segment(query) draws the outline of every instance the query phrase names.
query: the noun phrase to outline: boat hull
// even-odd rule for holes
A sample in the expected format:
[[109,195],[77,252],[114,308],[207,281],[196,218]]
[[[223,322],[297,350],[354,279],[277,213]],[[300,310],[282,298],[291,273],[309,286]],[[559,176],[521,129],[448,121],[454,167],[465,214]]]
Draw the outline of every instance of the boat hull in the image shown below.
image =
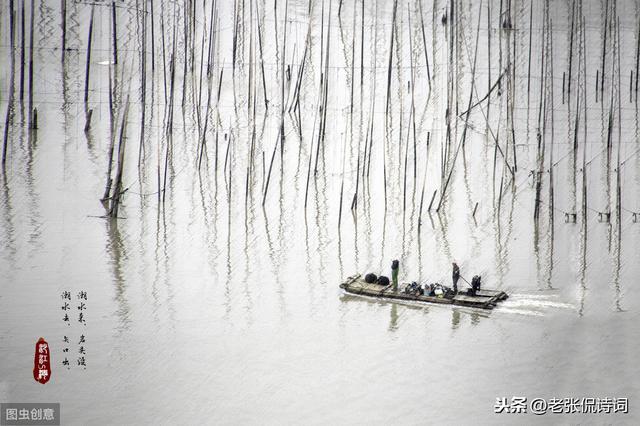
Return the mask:
[[477,291],[475,296],[459,293],[451,297],[439,297],[409,294],[399,291],[393,291],[392,285],[384,286],[373,283],[366,283],[359,274],[349,277],[339,286],[347,292],[353,294],[386,299],[421,302],[435,304],[443,304],[472,307],[483,309],[493,309],[500,301],[505,300],[508,296],[505,292],[497,290],[484,289]]

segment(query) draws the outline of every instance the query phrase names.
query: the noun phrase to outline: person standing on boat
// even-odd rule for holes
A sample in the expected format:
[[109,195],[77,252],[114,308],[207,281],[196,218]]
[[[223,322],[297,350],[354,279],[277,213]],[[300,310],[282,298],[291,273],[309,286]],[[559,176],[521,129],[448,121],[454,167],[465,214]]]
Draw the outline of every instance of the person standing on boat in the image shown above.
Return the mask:
[[452,275],[453,287],[454,293],[458,293],[457,283],[460,276],[460,270],[456,262],[453,262],[452,265],[453,266]]
[[398,260],[394,260],[393,259],[391,268],[392,270],[392,274],[393,292],[397,291],[398,287],[398,278],[399,266],[399,262]]

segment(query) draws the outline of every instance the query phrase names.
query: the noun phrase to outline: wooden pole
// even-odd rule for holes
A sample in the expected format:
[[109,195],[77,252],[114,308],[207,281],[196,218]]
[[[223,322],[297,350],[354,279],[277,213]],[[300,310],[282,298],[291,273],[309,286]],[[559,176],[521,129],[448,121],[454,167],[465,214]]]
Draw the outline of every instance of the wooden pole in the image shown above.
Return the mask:
[[26,0],[21,0],[21,44],[20,69],[20,77],[19,94],[19,98],[22,103],[23,98],[24,88],[24,79],[25,57],[25,4]]
[[126,133],[129,104],[129,97],[127,97],[119,135],[117,168],[115,180],[115,184],[113,194],[110,199],[111,203],[110,204],[109,216],[117,219],[120,200],[124,191],[122,189],[122,180],[124,169],[125,152],[126,142]]
[[10,0],[10,24],[9,28],[10,34],[10,72],[9,95],[6,114],[4,131],[4,135],[2,155],[2,164],[3,172],[5,167],[8,147],[9,131],[11,120],[14,99],[15,59],[14,55],[15,47],[15,19],[14,0]]
[[90,78],[91,49],[92,45],[93,22],[94,20],[94,5],[92,5],[90,18],[88,38],[88,43],[86,59],[85,75],[85,79],[84,98],[85,108],[88,101],[88,97]]
[[112,183],[112,178],[111,180],[113,161],[113,156],[115,144],[115,129],[116,127],[114,113],[113,94],[112,71],[110,66],[108,71],[109,85],[109,98],[110,120],[110,142],[108,152],[108,160],[107,175],[104,194],[101,201],[105,202],[109,199]]
[[61,9],[62,37],[61,60],[63,64],[65,60],[66,46],[66,32],[67,28],[66,21],[66,0],[61,0]]
[[35,129],[35,124],[33,114],[33,61],[34,39],[34,20],[35,0],[31,0],[30,21],[30,39],[29,44],[30,48],[29,55],[29,82],[28,80],[29,99],[28,103],[29,107],[29,126],[31,129]]
[[529,32],[529,48],[528,61],[527,84],[527,105],[529,105],[530,98],[531,64],[532,40],[533,35],[532,34],[532,26],[533,4],[533,0],[530,0],[530,9]]
[[118,53],[117,44],[117,17],[115,0],[111,4],[112,20],[112,30],[113,60],[113,64],[117,64]]
[[609,19],[609,0],[605,0],[605,15],[603,33],[602,56],[602,69],[601,67],[602,72],[601,76],[600,87],[601,97],[604,90],[604,75],[606,55],[607,37],[608,33]]
[[422,0],[418,0],[419,9],[421,24],[421,28],[423,43],[425,59],[427,73],[428,87],[431,88],[431,77],[427,50],[425,30],[424,27],[424,19],[422,9]]
[[[575,12],[577,6],[575,0],[572,4],[571,24],[570,35],[569,58],[568,73],[567,96],[570,99],[571,89],[572,65],[573,55],[574,33]],[[564,102],[564,87],[563,89],[563,104]],[[563,74],[563,82],[564,80],[564,72]]]
[[151,60],[152,73],[154,73],[155,69],[155,30],[154,23],[155,19],[154,10],[153,3],[154,5],[154,0],[149,0],[150,2],[150,6],[151,28],[151,46],[152,62]]
[[429,153],[430,141],[430,132],[427,132],[426,152],[425,161],[425,167],[424,174],[422,191],[421,192],[420,203],[418,219],[419,227],[421,223],[421,215],[423,206],[424,194],[426,184],[428,164]]

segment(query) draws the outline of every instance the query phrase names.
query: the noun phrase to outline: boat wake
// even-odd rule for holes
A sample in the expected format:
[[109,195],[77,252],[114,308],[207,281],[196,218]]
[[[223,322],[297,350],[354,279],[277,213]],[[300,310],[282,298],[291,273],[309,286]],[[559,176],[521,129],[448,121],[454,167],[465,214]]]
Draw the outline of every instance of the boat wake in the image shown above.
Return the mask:
[[493,310],[501,313],[512,314],[526,316],[544,316],[544,312],[533,310],[519,309],[507,307],[503,305],[500,305]]
[[504,313],[531,316],[543,316],[551,310],[577,310],[576,306],[572,304],[553,300],[559,297],[556,295],[522,294],[512,294],[509,298],[496,307],[496,311]]

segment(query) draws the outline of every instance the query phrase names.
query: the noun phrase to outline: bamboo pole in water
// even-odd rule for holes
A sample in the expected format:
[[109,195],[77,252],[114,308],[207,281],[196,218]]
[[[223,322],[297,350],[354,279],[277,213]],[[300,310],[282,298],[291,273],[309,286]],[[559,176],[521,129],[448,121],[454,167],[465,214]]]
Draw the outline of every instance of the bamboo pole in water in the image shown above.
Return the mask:
[[[252,106],[252,95],[254,76],[254,66],[255,62],[254,57],[254,37],[253,33],[254,29],[253,22],[253,8],[254,4],[253,0],[249,0],[250,5],[249,22],[249,55],[248,68],[247,91],[247,118],[251,117]],[[245,203],[248,198],[248,185],[251,166],[251,159],[249,159],[247,166],[247,179]],[[255,99],[255,94],[253,96]],[[255,102],[254,98],[253,102]]]
[[184,113],[184,107],[186,102],[187,86],[187,80],[188,72],[187,72],[189,60],[189,52],[193,50],[189,48],[190,37],[189,39],[189,12],[187,4],[187,0],[184,0],[183,9],[183,28],[184,46],[185,52],[183,64],[183,71],[182,75],[183,79],[182,84],[182,94],[181,105]]
[[638,28],[636,36],[636,45],[635,78],[635,85],[636,103],[637,103],[638,81],[638,76],[640,69],[640,19],[638,19],[636,24]]
[[360,49],[360,126],[362,126],[363,114],[363,107],[364,103],[363,100],[364,78],[364,27],[364,21],[365,15],[364,1],[366,0],[361,0],[361,26]]
[[587,47],[586,42],[586,31],[584,15],[581,16],[582,28],[582,34],[581,32],[584,52],[582,56],[584,77],[583,90],[583,110],[584,114],[583,121],[583,129],[584,133],[583,136],[584,140],[583,147],[582,170],[582,220],[583,230],[586,239],[587,225],[587,210],[588,206],[587,199],[587,189],[586,168],[587,164],[586,162],[587,140],[587,99],[586,95],[587,91],[586,70],[586,51]]
[[224,74],[224,70],[223,66],[220,70],[220,74],[218,84],[217,96],[216,101],[216,129],[215,138],[214,145],[215,143],[214,169],[217,177],[218,153],[218,124],[220,120],[219,111],[220,98],[222,83]]
[[382,144],[383,166],[384,192],[385,208],[386,210],[387,196],[387,184],[386,161],[385,142],[389,135],[389,125],[390,113],[389,115],[391,92],[391,84],[392,66],[393,56],[394,34],[396,26],[396,22],[397,0],[394,0],[394,5],[393,10],[392,21],[390,29],[391,34],[390,38],[389,57],[387,75],[386,107],[385,108],[385,120],[386,134]]
[[533,0],[530,0],[530,9],[529,32],[529,48],[528,61],[527,84],[527,106],[530,102],[530,92],[531,70],[531,64],[532,42],[533,35],[532,32],[533,8]]
[[[350,137],[353,141],[353,116],[355,76],[355,51],[356,29],[356,1],[354,1],[353,14],[352,42],[351,81],[351,93],[350,116]],[[359,186],[360,170],[360,152],[362,139],[361,131],[358,139],[357,156],[356,179],[356,186],[353,198],[352,197],[351,210],[353,211],[356,205]],[[361,108],[360,106],[361,118],[362,116],[362,102],[360,101]],[[361,75],[361,91],[362,89],[362,73]],[[360,127],[362,124],[361,119],[360,121]],[[362,100],[362,91],[360,99]],[[344,180],[344,171],[342,177]]]
[[14,0],[10,0],[10,23],[9,27],[10,31],[10,72],[9,95],[6,114],[4,131],[4,135],[2,157],[2,163],[3,173],[5,167],[8,148],[9,131],[9,127],[11,123],[11,119],[14,99],[15,71],[15,59],[14,55],[15,47],[15,19]]
[[[285,0],[285,11],[283,27],[282,55],[281,60],[281,92],[280,115],[280,146],[281,168],[285,167],[284,166],[283,158],[284,150],[285,136],[284,125],[285,103],[285,66],[287,31],[288,7],[288,0]],[[276,15],[276,21],[277,19],[277,13]]]
[[[319,136],[321,144],[318,144],[318,149],[322,148],[323,160],[324,158],[324,143],[326,132],[328,98],[329,78],[329,73],[330,55],[329,55],[331,43],[331,21],[332,1],[330,0],[329,5],[327,21],[327,34],[326,47],[324,50],[324,67],[323,104],[322,113],[321,130],[318,136]],[[317,171],[318,155],[316,155],[316,168],[314,171],[314,176]]]
[[[322,134],[324,105],[325,85],[324,60],[325,52],[325,37],[324,33],[325,17],[325,2],[322,0],[321,7],[321,16],[320,39],[320,75],[319,82],[320,92],[318,98],[318,103],[317,112],[320,119],[317,140],[314,167],[314,178],[317,174],[317,171],[319,158]],[[311,137],[314,137],[313,132]]]
[[[578,75],[577,79],[578,89],[576,93],[576,107],[574,128],[572,157],[573,169],[572,181],[574,188],[574,194],[575,196],[576,186],[577,161],[578,143],[578,136],[580,120],[580,102],[581,100],[579,87],[581,82],[582,60],[581,62],[582,49],[584,49],[584,46],[579,46],[578,65],[578,69],[577,71]],[[582,35],[578,34],[581,42]],[[570,103],[570,99],[568,102]]]
[[602,55],[602,62],[600,86],[601,98],[604,90],[604,80],[606,55],[606,51],[609,22],[609,0],[605,0],[605,14],[603,34]]
[[[414,162],[415,160],[415,114],[415,100],[413,87],[414,83],[413,43],[412,40],[413,35],[410,17],[411,13],[409,5],[407,5],[407,10],[409,38],[410,71],[410,77],[408,90],[410,90],[411,98],[410,115],[408,120],[406,141],[405,145],[404,162],[403,185],[403,215],[406,211],[406,195],[407,179],[408,159],[409,145],[411,134],[411,126],[413,122],[414,128],[413,138],[414,146]],[[414,164],[414,190],[415,188],[415,162]]]
[[37,128],[37,120],[36,116],[33,112],[33,61],[34,39],[34,20],[35,0],[32,0],[31,3],[30,18],[29,55],[29,69],[28,84],[29,98],[28,102],[29,108],[29,127],[33,129]]
[[124,192],[122,188],[122,180],[124,169],[126,139],[126,133],[129,103],[129,96],[127,96],[119,135],[117,168],[116,172],[114,189],[113,190],[113,194],[110,199],[111,203],[110,204],[109,216],[116,218],[118,217],[118,213],[121,197]]
[[[487,87],[491,87],[491,76],[492,66],[491,62],[492,58],[491,49],[491,35],[492,31],[491,16],[491,6],[492,0],[489,0],[487,6]],[[487,94],[487,105],[486,120],[487,128],[489,122],[491,102],[490,95],[492,94],[490,89]],[[502,74],[502,70],[499,70],[501,74]]]
[[[373,75],[373,89],[370,98],[370,107],[367,131],[367,137],[369,142],[368,149],[368,154],[366,170],[366,176],[367,178],[365,182],[369,183],[369,176],[371,161],[374,136],[374,122],[373,118],[375,110],[377,83],[376,73],[374,71]],[[372,66],[375,71],[375,66],[377,58],[378,23],[377,14],[377,2],[374,8],[374,30],[373,28],[374,36],[373,41],[374,49],[373,47]],[[363,168],[363,178],[364,176],[364,166]]]
[[424,21],[422,7],[422,0],[418,0],[419,9],[421,25],[421,29],[423,44],[425,60],[427,73],[427,78],[429,90],[431,87],[431,78],[429,62],[427,48],[425,31],[424,26]]
[[397,0],[394,0],[393,14],[392,17],[390,41],[388,66],[387,73],[387,83],[386,102],[385,113],[386,119],[388,122],[389,115],[389,111],[391,99],[391,93],[390,95],[391,87],[391,83],[392,65],[393,55],[394,35],[394,31],[396,19]]
[[[256,115],[257,103],[255,99],[252,105],[251,130],[250,139],[251,139],[249,155],[248,155],[246,180],[245,191],[245,211],[248,205],[250,190],[250,183],[254,167],[254,157],[256,138]],[[253,5],[250,12],[251,18],[250,17],[251,33],[251,47],[250,62],[255,64],[255,51],[253,48],[254,39],[253,34]],[[256,88],[256,83],[255,72],[253,75],[253,79],[249,81],[255,96]]]
[[142,167],[141,166],[143,154],[145,150],[144,146],[146,107],[146,79],[146,60],[147,52],[146,54],[147,34],[147,1],[144,0],[143,4],[142,13],[141,50],[140,64],[141,70],[140,82],[141,98],[141,103],[140,107],[141,111],[140,124],[140,133],[138,155],[138,168]]
[[[497,28],[498,30],[498,37],[497,35],[498,43],[498,69],[503,70],[503,44],[502,40],[504,32],[506,21],[503,17],[504,12],[503,9],[503,0],[500,0],[499,7],[499,16]],[[502,93],[502,87],[500,83],[499,92]],[[457,18],[456,23],[457,25]],[[456,113],[457,115],[457,108]],[[457,68],[457,62],[456,65]]]
[[415,191],[417,178],[417,147],[416,124],[415,97],[415,69],[413,53],[414,52],[413,45],[413,31],[410,18],[411,14],[409,7],[407,7],[408,17],[410,49],[410,80],[411,90],[411,117],[410,126],[412,126],[413,146],[413,191]]
[[153,3],[154,5],[154,0],[149,0],[150,2],[150,6],[151,28],[151,52],[152,62],[151,60],[152,73],[156,72],[155,71],[155,28],[154,23],[155,19],[154,10]]
[[621,122],[622,118],[621,111],[621,77],[620,54],[621,49],[620,38],[620,20],[617,16],[616,26],[617,48],[614,53],[617,57],[618,79],[617,77],[618,91],[617,101],[618,113],[617,119],[618,123],[618,132],[616,178],[616,211],[618,231],[618,238],[621,237],[621,183],[620,169],[621,165],[620,161],[621,145]]
[[[613,139],[613,118],[615,79],[615,55],[611,62],[611,84],[609,108],[607,124],[606,147],[606,182],[607,194],[610,190],[611,180],[610,171],[611,173],[611,163]],[[615,54],[615,42],[614,44],[614,56]],[[611,200],[607,200],[608,203]],[[616,36],[612,36],[612,38]]]
[[[204,150],[206,142],[206,135],[208,128],[208,121],[210,110],[211,104],[212,82],[211,78],[208,78],[208,90],[206,110],[204,120],[204,127],[201,134],[200,146],[198,162],[198,170],[200,170],[202,159],[204,154]],[[222,74],[220,80],[221,82]]]
[[24,78],[25,56],[25,4],[26,0],[22,0],[21,3],[21,48],[20,61],[19,98],[22,103],[24,91]]
[[196,27],[197,25],[195,16],[196,12],[196,1],[192,0],[188,0],[187,17],[187,28],[189,36],[187,46],[188,61],[190,74],[193,78],[195,68],[196,42]]
[[91,58],[92,38],[93,29],[94,13],[94,7],[92,4],[90,19],[88,37],[85,72],[85,77],[84,98],[85,108],[88,101],[88,97],[90,78],[90,68]]
[[[455,76],[454,55],[454,40],[455,36],[454,31],[455,24],[454,17],[454,2],[449,0],[449,10],[447,15],[445,15],[443,23],[447,26],[445,32],[448,44],[447,55],[447,75],[446,98],[445,121],[446,130],[444,142],[441,143],[441,200],[443,193],[443,188],[445,184],[445,179],[446,171],[449,160],[452,137],[452,131],[451,115],[453,99],[455,92],[456,85],[454,83]],[[489,51],[489,57],[491,56]]]
[[108,200],[110,193],[112,184],[112,180],[111,178],[113,162],[113,157],[115,142],[115,119],[114,115],[113,92],[112,76],[111,65],[108,72],[109,84],[109,98],[110,120],[110,143],[108,153],[108,162],[106,182],[105,186],[105,190],[101,201],[105,202]]
[[545,5],[543,14],[542,45],[541,53],[540,84],[540,91],[538,117],[537,138],[536,169],[535,182],[535,194],[534,217],[536,224],[539,217],[540,210],[542,183],[542,178],[544,167],[545,147],[546,109],[547,96],[544,90],[547,81],[545,73],[548,67],[548,48],[546,45],[548,42],[548,17],[549,13],[548,9],[548,5]]
[[[235,76],[236,59],[237,51],[238,23],[238,10],[237,12],[238,6],[237,0],[234,0],[233,9],[233,24],[232,47],[232,76]],[[276,0],[276,5],[278,1]]]
[[218,12],[215,1],[212,1],[210,15],[209,39],[207,61],[207,76],[209,79],[213,75],[212,70],[214,58],[214,53],[216,37],[216,33],[215,29],[218,27],[216,26],[218,19]]
[[175,89],[175,79],[176,57],[176,16],[174,10],[174,21],[172,39],[172,51],[170,59],[170,88],[169,101],[168,114],[166,126],[166,130],[168,134],[172,134],[173,132],[174,99]]
[[296,84],[294,90],[294,100],[288,109],[288,113],[292,110],[299,110],[300,95],[303,77],[305,69],[307,58],[307,53],[309,49],[311,42],[311,33],[312,27],[310,21],[309,25],[307,35],[305,42],[305,46],[302,58],[302,62],[299,68],[298,76],[296,80]]
[[66,19],[66,0],[61,0],[61,16],[62,38],[61,47],[62,45],[61,52],[61,60],[63,64],[65,60],[66,46],[66,32],[67,28]]
[[164,207],[164,205],[166,198],[167,174],[168,173],[169,157],[171,149],[173,134],[169,133],[165,136],[167,136],[167,140],[165,144],[164,167],[163,177],[162,192],[162,203]]
[[[161,30],[162,52],[163,72],[164,94],[164,102],[166,106],[168,101],[168,97],[167,90],[168,92],[167,77],[166,50],[165,36],[164,19],[164,9],[161,9],[160,18]],[[115,42],[114,45],[115,47]]]
[[338,228],[339,230],[341,225],[342,209],[343,200],[344,186],[344,177],[346,162],[347,149],[346,148],[347,144],[345,135],[342,138],[342,162],[341,183],[340,190],[339,207]]
[[265,114],[268,109],[268,98],[266,85],[266,81],[264,67],[263,47],[262,40],[262,30],[260,20],[260,15],[259,2],[256,0],[257,28],[260,59],[261,73],[263,89],[263,95],[265,106]]
[[421,225],[421,217],[423,206],[425,188],[427,179],[428,161],[429,157],[430,139],[430,132],[427,132],[426,152],[425,159],[425,163],[423,183],[420,200],[418,220],[418,227],[422,226]]
[[[515,108],[514,101],[517,97],[516,91],[517,87],[516,80],[516,75],[518,60],[517,49],[517,45],[516,41],[517,37],[517,33],[516,29],[518,24],[517,22],[518,12],[513,13],[513,17],[512,19],[511,8],[512,0],[509,0],[508,6],[509,20],[509,33],[512,37],[512,47],[513,51],[511,55],[510,66],[512,74],[510,82],[511,94],[511,98],[512,100],[510,104],[511,110],[510,118],[511,118],[512,143],[514,159],[514,170],[517,171],[517,162],[515,146],[514,116],[515,116],[514,112]],[[515,185],[515,181],[513,178],[512,181]]]
[[437,193],[437,189],[435,190],[434,190],[430,203],[427,210],[428,211],[430,212]]
[[233,136],[234,135],[231,131],[229,135],[225,134],[225,139],[227,142],[227,147],[225,153],[225,159],[223,169],[223,174],[226,174],[227,165],[229,161],[230,150],[231,140]]
[[554,156],[554,89],[553,54],[553,22],[551,18],[549,29],[550,33],[549,40],[549,71],[550,77],[549,92],[551,100],[550,105],[550,113],[551,117],[550,121],[551,125],[549,160],[549,207],[548,212],[551,225],[551,231],[553,236],[555,199],[554,194],[554,164],[553,160]]
[[[575,15],[577,4],[573,0],[572,5],[571,21],[570,32],[569,60],[568,69],[567,97],[570,98],[571,90],[572,74],[573,56],[574,34],[574,29]],[[563,90],[563,101],[564,99],[564,88]],[[564,79],[564,72],[563,74],[563,81]]]
[[[363,141],[363,128],[364,106],[364,15],[365,11],[364,6],[364,0],[361,1],[360,50],[360,80],[359,121],[359,127],[357,158],[356,181],[356,186],[354,196],[352,200],[351,209],[352,211],[356,209],[357,205],[357,198],[360,180],[360,166],[362,163],[362,176],[364,176],[364,172],[366,161],[367,142],[365,136],[362,162],[360,156],[361,145]],[[354,27],[354,40],[355,38],[355,25]],[[355,14],[355,4],[354,6],[354,16]]]
[[[117,14],[115,0],[112,3],[111,11],[112,21],[111,20],[112,26],[112,38],[113,52],[112,50],[113,56],[113,64],[117,64],[118,53],[117,44]],[[164,47],[163,50],[164,52]]]
[[280,136],[278,133],[278,140],[276,140],[272,154],[271,158],[268,172],[265,184],[265,186],[263,194],[262,206],[264,206],[269,186],[270,178],[272,170],[273,163],[277,149],[278,145],[278,141]]

